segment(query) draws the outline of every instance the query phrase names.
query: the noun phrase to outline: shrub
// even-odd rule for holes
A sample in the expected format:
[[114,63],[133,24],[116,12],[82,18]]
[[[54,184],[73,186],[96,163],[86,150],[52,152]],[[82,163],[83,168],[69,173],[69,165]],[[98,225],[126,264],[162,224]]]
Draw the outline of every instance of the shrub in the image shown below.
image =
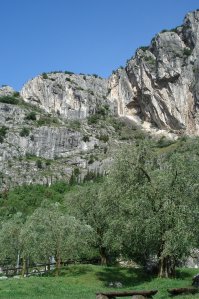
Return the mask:
[[164,29],[159,33],[164,33],[170,31],[168,29]]
[[192,53],[192,49],[186,48],[184,48],[183,53],[185,56],[190,56]]
[[70,71],[65,71],[64,73],[69,75],[73,75],[75,73]]
[[87,120],[89,125],[96,124],[97,123],[99,119],[99,115],[95,114],[90,116],[89,116]]
[[157,145],[157,147],[162,148],[166,147],[174,143],[174,141],[168,139],[164,136],[163,136],[158,140]]
[[19,97],[20,95],[20,93],[16,91],[13,93],[14,98],[15,97]]
[[43,167],[42,166],[42,162],[39,158],[37,161],[36,159],[36,165],[38,169],[42,169]]
[[75,167],[73,171],[73,173],[76,177],[77,176],[80,174],[80,169],[77,167]]
[[98,107],[96,113],[97,114],[98,114],[104,117],[108,115],[109,111],[109,106],[105,104],[106,105],[100,106]]
[[96,137],[101,141],[103,141],[105,143],[109,141],[109,136],[104,134],[102,134]]
[[42,75],[43,80],[44,79],[48,79],[48,77],[47,73],[43,72]]
[[80,129],[81,125],[81,122],[78,120],[71,120],[69,123],[69,127],[74,130],[76,130]]
[[83,181],[85,182],[90,181],[97,181],[95,180],[100,179],[101,175],[98,173],[96,173],[92,171],[88,171],[86,175],[85,176]]
[[83,136],[82,140],[85,142],[89,142],[89,136],[85,135],[87,136]]
[[45,162],[46,166],[50,166],[51,165],[51,161],[49,160],[48,160]]
[[149,49],[149,47],[147,46],[142,46],[139,48],[143,51],[145,51]]
[[36,120],[36,113],[33,111],[31,112],[27,115],[25,119],[30,120]]
[[30,132],[29,128],[24,127],[24,129],[23,127],[20,133],[20,136],[23,137],[29,136]]
[[0,101],[1,103],[5,103],[9,104],[16,105],[19,103],[19,99],[17,97],[13,96],[2,96],[0,97]]
[[50,116],[44,116],[46,117],[42,117],[37,121],[37,125],[40,126],[45,125],[58,124],[58,119],[56,118],[54,118]]
[[5,137],[8,129],[6,126],[2,126],[0,129],[0,143],[3,143]]

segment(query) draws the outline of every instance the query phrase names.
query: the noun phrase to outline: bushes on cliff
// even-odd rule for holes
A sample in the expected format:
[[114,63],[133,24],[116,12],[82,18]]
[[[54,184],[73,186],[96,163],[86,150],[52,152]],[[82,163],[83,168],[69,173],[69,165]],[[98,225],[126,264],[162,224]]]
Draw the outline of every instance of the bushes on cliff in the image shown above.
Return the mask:
[[3,143],[5,137],[8,130],[9,129],[5,126],[2,126],[0,129],[0,143]]
[[30,132],[29,128],[25,127],[23,127],[20,133],[19,133],[21,137],[25,137],[29,136]]
[[11,95],[7,96],[2,96],[0,97],[0,101],[1,103],[5,103],[15,105],[19,104],[19,99],[17,95],[17,97],[13,95],[14,96],[10,96]]

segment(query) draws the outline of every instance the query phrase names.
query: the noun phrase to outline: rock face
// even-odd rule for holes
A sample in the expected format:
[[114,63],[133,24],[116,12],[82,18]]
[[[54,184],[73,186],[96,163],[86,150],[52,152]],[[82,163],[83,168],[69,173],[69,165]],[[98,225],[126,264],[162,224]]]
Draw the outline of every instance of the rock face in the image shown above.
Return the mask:
[[172,30],[168,31],[163,31],[154,37],[149,47],[143,47],[137,50],[135,56],[127,62],[126,68],[117,70],[109,79],[109,94],[108,98],[117,106],[118,115],[127,115],[139,123],[147,122],[159,129],[175,130],[198,135],[199,131],[198,105],[199,101],[199,49],[198,45],[199,41],[199,11],[195,11],[186,15],[183,25]]
[[[183,25],[171,30],[164,30],[153,38],[150,47],[142,47],[137,50],[135,56],[128,60],[125,68],[120,68],[107,79],[103,79],[95,75],[78,75],[68,72],[57,72],[45,73],[27,82],[22,89],[20,94],[7,85],[0,88],[0,189],[18,184],[33,183],[49,184],[58,179],[70,179],[71,174],[75,174],[78,181],[89,175],[91,179],[93,174],[104,173],[110,164],[116,148],[122,143],[138,138],[140,133],[131,127],[135,124],[152,132],[160,133],[163,129],[167,137],[170,133],[199,135],[199,11],[194,11],[186,15]],[[119,123],[122,118],[126,118],[126,125]]]
[[69,74],[61,72],[54,72],[52,73],[44,74],[33,79],[25,84],[21,91],[21,95],[26,102],[36,105],[43,109],[47,112],[55,114],[68,119],[83,119],[90,115],[95,114],[100,105],[110,104],[106,97],[107,95],[107,80],[94,76]]

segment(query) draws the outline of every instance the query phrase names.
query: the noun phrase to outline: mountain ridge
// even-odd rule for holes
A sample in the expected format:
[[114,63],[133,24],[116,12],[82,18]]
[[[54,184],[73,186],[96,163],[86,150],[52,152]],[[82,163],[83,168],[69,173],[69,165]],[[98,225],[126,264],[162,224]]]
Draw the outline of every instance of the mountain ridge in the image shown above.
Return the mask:
[[121,145],[136,141],[136,138],[142,138],[146,131],[158,136],[165,136],[174,139],[184,134],[195,136],[199,136],[199,10],[186,14],[183,25],[171,30],[161,32],[154,37],[149,47],[142,47],[138,49],[133,57],[127,61],[127,65],[115,71],[107,80],[94,75],[74,74],[70,72],[58,72],[44,73],[27,82],[19,93],[8,86],[0,87],[0,189],[9,188],[16,185],[36,183],[43,184],[50,184],[57,180],[69,180],[73,176],[78,181],[98,175],[103,175],[111,163],[115,152]]

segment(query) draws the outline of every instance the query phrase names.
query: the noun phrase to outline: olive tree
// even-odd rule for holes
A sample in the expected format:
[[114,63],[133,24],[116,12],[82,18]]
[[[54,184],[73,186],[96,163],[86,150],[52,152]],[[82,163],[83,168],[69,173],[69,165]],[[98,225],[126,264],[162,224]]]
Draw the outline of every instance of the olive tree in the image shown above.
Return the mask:
[[0,231],[0,257],[1,263],[8,262],[10,263],[8,264],[19,266],[19,260],[22,248],[22,244],[20,236],[21,230],[22,229],[24,220],[21,214],[22,213],[16,213],[12,218],[4,220],[1,224]]
[[61,260],[65,259],[76,258],[80,255],[82,251],[87,245],[87,240],[89,233],[90,235],[91,228],[77,220],[76,218],[68,215],[62,212],[58,203],[48,206],[43,206],[35,210],[35,212],[28,218],[24,227],[21,233],[21,238],[23,241],[23,255],[25,259],[28,255],[35,261],[49,261],[49,258],[53,256],[56,261],[56,273],[59,274]]
[[115,207],[110,214],[110,224],[109,235],[106,242],[121,250],[121,253],[135,258],[139,261],[146,261],[150,255],[157,256],[159,267],[159,277],[168,277],[174,274],[177,261],[189,253],[190,248],[194,246],[196,231],[198,228],[198,196],[199,186],[198,182],[199,174],[199,156],[196,152],[183,151],[164,153],[153,146],[155,145],[145,141],[138,146],[128,147],[118,156],[110,174],[108,180],[109,187],[108,202],[115,201]]

